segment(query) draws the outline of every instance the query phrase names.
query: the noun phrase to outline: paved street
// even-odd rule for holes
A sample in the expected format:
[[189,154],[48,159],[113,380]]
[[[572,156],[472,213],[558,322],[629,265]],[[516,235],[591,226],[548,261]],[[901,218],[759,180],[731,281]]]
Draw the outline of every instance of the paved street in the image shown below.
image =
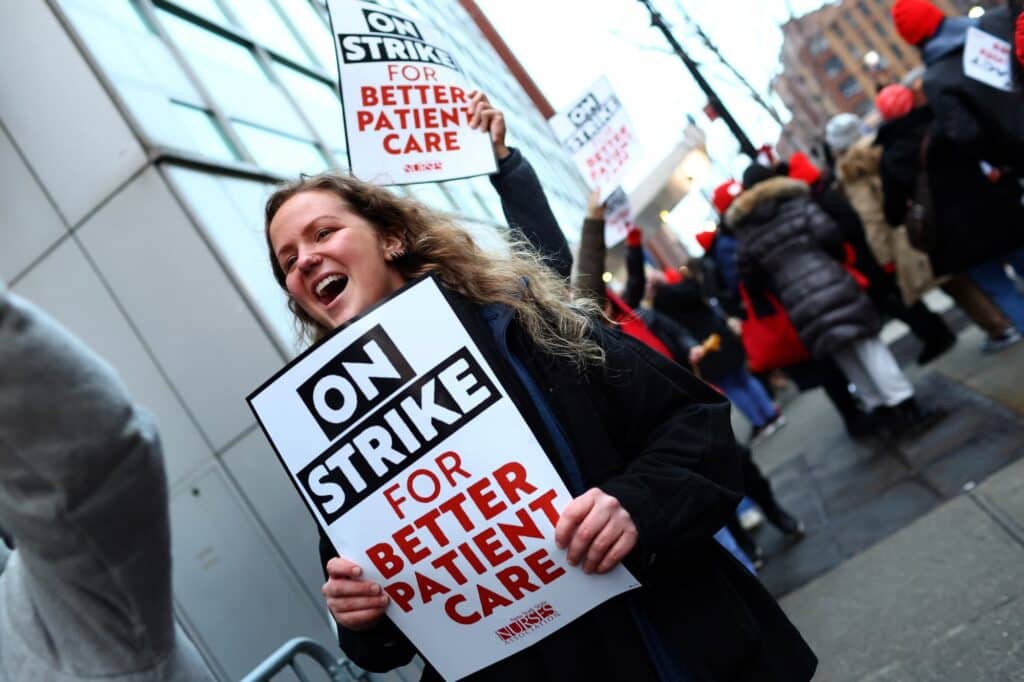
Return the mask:
[[[1024,680],[1024,471],[1024,357],[1024,343],[993,357],[980,354],[981,334],[972,327],[961,333],[958,347],[925,369],[907,366],[923,404],[945,415],[922,433],[894,444],[852,442],[844,433],[840,420],[819,390],[800,395],[784,408],[790,425],[755,450],[755,457],[772,480],[781,501],[803,519],[809,531],[803,543],[790,544],[771,528],[760,528],[756,536],[769,555],[761,576],[822,659],[816,680],[941,681]],[[917,350],[903,343],[900,356]]]

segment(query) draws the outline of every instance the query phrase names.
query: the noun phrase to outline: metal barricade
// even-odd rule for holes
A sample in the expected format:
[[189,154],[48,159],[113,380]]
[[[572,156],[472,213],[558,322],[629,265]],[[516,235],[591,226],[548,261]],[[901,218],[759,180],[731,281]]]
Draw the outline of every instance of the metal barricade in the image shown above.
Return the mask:
[[326,648],[312,639],[299,637],[285,643],[245,677],[241,682],[270,682],[275,676],[287,667],[302,682],[309,682],[309,679],[296,662],[296,657],[301,654],[308,656],[326,672],[332,682],[369,682],[369,675],[344,658],[338,659]]

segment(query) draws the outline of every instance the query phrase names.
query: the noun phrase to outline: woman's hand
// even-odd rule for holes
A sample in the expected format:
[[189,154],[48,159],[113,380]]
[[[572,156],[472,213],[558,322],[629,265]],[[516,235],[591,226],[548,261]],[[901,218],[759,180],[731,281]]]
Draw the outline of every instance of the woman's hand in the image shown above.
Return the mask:
[[493,148],[497,158],[502,160],[509,156],[511,152],[505,144],[506,127],[503,113],[491,104],[485,94],[479,91],[469,93],[469,106],[471,114],[469,126],[473,129],[487,130],[491,138]]
[[363,569],[347,559],[337,557],[330,560],[326,566],[328,579],[322,588],[327,606],[334,618],[341,626],[354,631],[362,631],[374,627],[382,617],[389,600],[377,583],[360,578]]
[[630,514],[621,505],[617,499],[597,488],[592,488],[569,503],[563,511],[555,529],[555,537],[558,547],[566,550],[569,563],[575,566],[582,561],[584,573],[606,573],[616,566],[637,544],[638,532]]

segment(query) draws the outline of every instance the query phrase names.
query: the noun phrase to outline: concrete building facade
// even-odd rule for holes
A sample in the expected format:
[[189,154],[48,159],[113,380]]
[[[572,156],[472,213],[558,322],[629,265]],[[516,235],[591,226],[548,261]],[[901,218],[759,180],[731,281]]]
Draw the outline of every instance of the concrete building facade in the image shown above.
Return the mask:
[[[21,0],[0,3],[0,220],[0,277],[13,291],[42,306],[116,367],[134,397],[157,416],[163,436],[171,497],[175,597],[178,616],[220,678],[237,680],[288,638],[308,635],[337,650],[330,620],[323,605],[316,528],[246,406],[245,396],[296,354],[294,331],[282,292],[272,278],[262,234],[262,205],[275,181],[346,165],[345,142],[335,84],[335,59],[323,3],[311,0]],[[528,95],[457,0],[382,0],[380,4],[420,16],[446,33],[467,73],[506,113],[512,144],[520,147],[538,170],[557,216],[572,236],[583,216],[587,189]],[[457,215],[483,243],[494,243],[504,220],[499,201],[486,177],[403,189],[436,208]],[[414,679],[410,672],[380,679]]]

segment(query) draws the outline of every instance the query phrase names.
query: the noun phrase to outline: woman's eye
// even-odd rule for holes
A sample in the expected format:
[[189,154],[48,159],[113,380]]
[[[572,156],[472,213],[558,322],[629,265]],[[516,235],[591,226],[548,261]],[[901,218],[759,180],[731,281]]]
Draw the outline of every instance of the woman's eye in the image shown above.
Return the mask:
[[291,256],[286,259],[283,265],[283,269],[286,273],[290,271],[295,264],[297,260],[295,256]]
[[333,231],[329,229],[325,228],[317,231],[315,238],[317,242],[321,241],[329,235]]

